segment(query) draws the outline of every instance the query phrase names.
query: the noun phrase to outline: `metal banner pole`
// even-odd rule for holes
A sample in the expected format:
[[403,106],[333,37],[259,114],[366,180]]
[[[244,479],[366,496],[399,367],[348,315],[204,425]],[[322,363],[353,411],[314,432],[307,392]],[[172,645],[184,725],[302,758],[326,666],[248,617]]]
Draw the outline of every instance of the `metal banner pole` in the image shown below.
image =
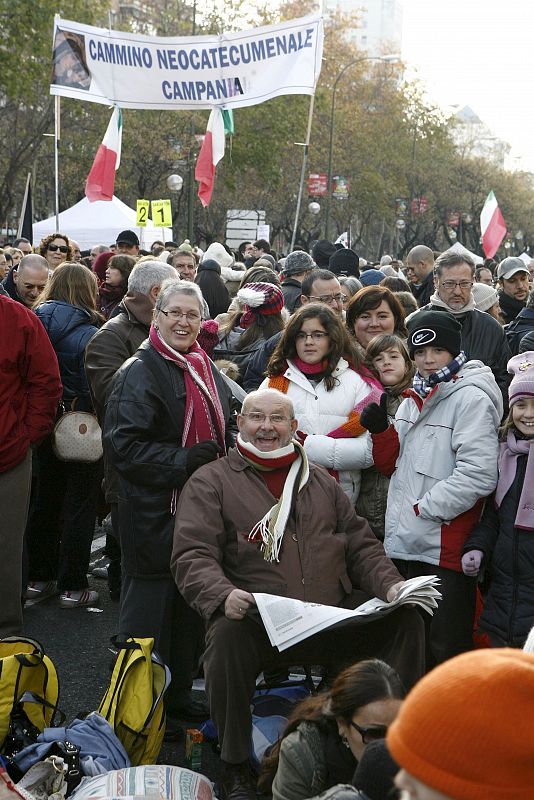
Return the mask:
[[54,156],[55,178],[55,206],[56,228],[56,232],[59,232],[59,152],[60,130],[60,96],[56,95],[55,97],[54,144]]
[[311,129],[314,106],[315,94],[311,94],[306,137],[305,143],[295,143],[303,145],[304,149],[301,173],[294,224],[291,241],[290,252],[292,251],[295,244],[297,230],[303,191],[307,164],[307,160],[311,134]]

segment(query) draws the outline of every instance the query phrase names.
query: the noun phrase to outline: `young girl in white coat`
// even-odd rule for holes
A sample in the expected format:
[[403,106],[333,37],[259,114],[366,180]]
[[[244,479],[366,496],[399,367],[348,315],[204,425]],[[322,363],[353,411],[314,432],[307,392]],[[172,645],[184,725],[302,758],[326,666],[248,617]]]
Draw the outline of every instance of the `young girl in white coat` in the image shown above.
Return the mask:
[[482,520],[475,528],[465,545],[462,565],[465,575],[476,576],[484,568],[489,586],[479,624],[480,629],[488,634],[491,646],[505,646],[522,647],[534,620],[534,351],[529,351],[513,357],[508,364],[508,371],[514,375],[509,388],[510,412],[502,430],[499,457],[499,478],[494,498],[487,503]]
[[292,400],[299,425],[299,437],[311,462],[326,467],[336,478],[354,504],[359,494],[361,470],[372,465],[372,449],[369,434],[360,424],[359,415],[364,406],[381,395],[382,387],[366,368],[360,366],[358,355],[353,348],[341,318],[324,304],[306,304],[292,316],[268,364],[268,377],[259,388],[275,388],[287,394]]

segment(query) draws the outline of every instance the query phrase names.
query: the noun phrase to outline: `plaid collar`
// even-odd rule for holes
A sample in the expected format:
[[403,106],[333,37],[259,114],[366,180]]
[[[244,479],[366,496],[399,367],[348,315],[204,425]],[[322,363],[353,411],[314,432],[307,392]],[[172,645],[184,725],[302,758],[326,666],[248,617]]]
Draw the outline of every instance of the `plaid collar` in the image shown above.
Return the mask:
[[455,358],[446,366],[425,378],[417,371],[413,380],[413,388],[421,397],[426,398],[437,384],[444,382],[449,382],[458,372],[468,359],[464,351],[461,351],[459,355]]

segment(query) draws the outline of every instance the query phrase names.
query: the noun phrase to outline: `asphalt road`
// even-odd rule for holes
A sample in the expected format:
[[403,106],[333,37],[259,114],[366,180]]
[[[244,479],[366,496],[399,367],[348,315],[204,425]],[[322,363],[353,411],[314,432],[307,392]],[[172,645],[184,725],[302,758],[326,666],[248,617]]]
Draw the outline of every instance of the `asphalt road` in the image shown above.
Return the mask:
[[[37,640],[54,663],[58,672],[60,687],[59,707],[65,714],[69,723],[81,712],[88,712],[97,709],[111,677],[112,654],[109,649],[110,639],[117,631],[118,603],[109,598],[106,581],[89,577],[90,588],[99,591],[100,601],[97,608],[64,609],[60,607],[58,598],[50,598],[26,607],[24,613],[25,635]],[[160,763],[182,766],[186,766],[183,741],[175,743],[164,743],[159,759]],[[219,777],[220,763],[210,744],[204,743],[203,748],[202,767],[201,771],[214,781]],[[104,537],[101,530],[97,530],[93,544],[94,552],[92,558],[98,557],[104,544]],[[199,724],[184,722],[184,727],[197,727]]]

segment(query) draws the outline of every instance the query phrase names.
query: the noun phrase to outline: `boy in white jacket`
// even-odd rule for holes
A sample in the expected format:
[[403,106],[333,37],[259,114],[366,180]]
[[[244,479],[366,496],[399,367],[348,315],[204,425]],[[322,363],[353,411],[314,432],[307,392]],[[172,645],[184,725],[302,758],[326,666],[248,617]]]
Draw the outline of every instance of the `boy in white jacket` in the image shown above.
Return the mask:
[[502,396],[490,369],[477,360],[467,362],[461,347],[461,325],[450,313],[441,311],[419,311],[408,323],[408,346],[417,368],[413,387],[397,411],[394,424],[389,426],[383,395],[380,406],[372,403],[362,412],[361,423],[372,433],[374,465],[391,478],[386,515],[384,548],[406,579],[423,573],[440,576],[443,598],[433,617],[427,619],[427,668],[471,648],[477,583],[462,573],[461,560],[463,544],[480,516],[484,498],[494,490],[497,480],[498,428],[503,412]]

